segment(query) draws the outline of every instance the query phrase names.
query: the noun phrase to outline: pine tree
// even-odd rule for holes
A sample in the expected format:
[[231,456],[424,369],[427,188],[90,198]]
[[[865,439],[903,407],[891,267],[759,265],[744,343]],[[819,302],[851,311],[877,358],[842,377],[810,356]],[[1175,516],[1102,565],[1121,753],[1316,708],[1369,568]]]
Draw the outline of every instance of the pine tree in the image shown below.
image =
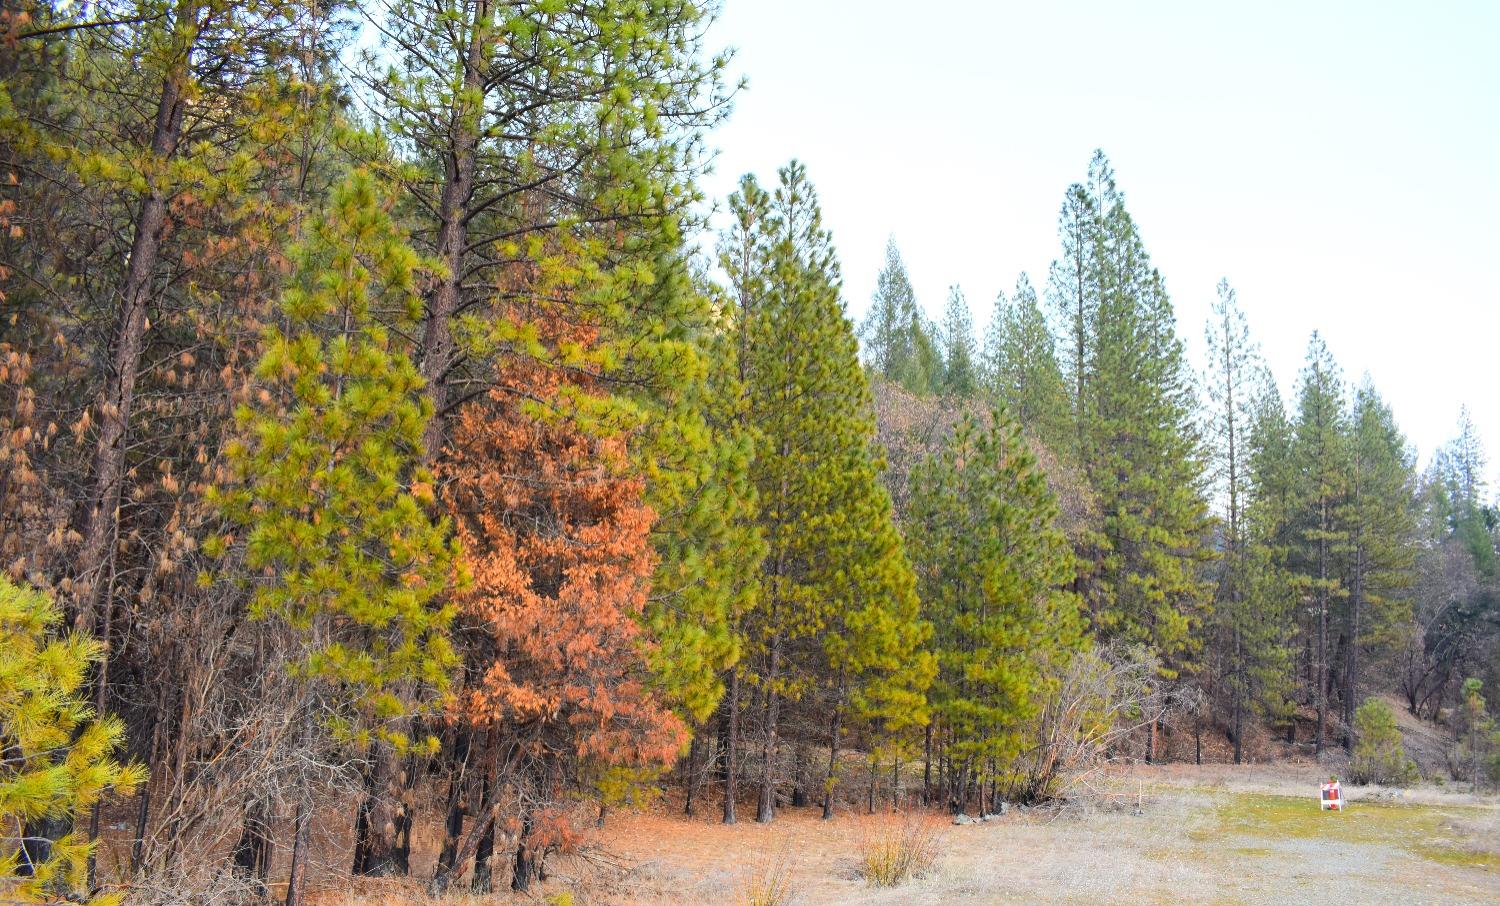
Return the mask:
[[1027,275],[1023,272],[1018,279],[1013,296],[1008,301],[1003,293],[997,296],[991,321],[986,333],[983,360],[984,381],[994,401],[1004,406],[1026,431],[1057,453],[1072,449],[1072,433],[1067,390],[1057,358],[1055,342]]
[[1408,623],[1411,613],[1407,592],[1414,580],[1414,559],[1416,528],[1414,487],[1416,479],[1413,459],[1390,411],[1367,379],[1356,391],[1348,428],[1349,469],[1346,499],[1339,513],[1348,596],[1342,642],[1343,654],[1342,699],[1346,750],[1353,751],[1355,701],[1359,686],[1362,649],[1367,646],[1389,647],[1399,628]]
[[[425,442],[431,459],[441,451],[445,420],[458,403],[447,387],[486,380],[494,353],[525,351],[505,321],[492,318],[515,291],[503,278],[514,262],[544,246],[562,252],[592,287],[573,296],[575,306],[634,310],[661,302],[649,277],[657,255],[680,247],[680,216],[695,197],[690,183],[698,134],[724,113],[722,74],[728,58],[703,54],[702,33],[714,10],[694,0],[643,3],[590,0],[569,4],[399,0],[390,4],[378,23],[384,47],[367,55],[359,79],[376,100],[375,114],[412,149],[417,166],[400,171],[406,191],[416,201],[414,239],[441,263],[426,296],[418,362],[436,411]],[[546,268],[554,259],[540,256],[533,263]]]
[[[121,765],[112,755],[124,742],[125,726],[116,716],[96,716],[81,693],[89,667],[103,657],[102,645],[78,633],[59,635],[62,613],[46,594],[0,577],[0,728],[6,740],[6,754],[0,765],[0,821],[7,827],[8,845],[0,861],[0,888],[10,903],[46,903],[75,900],[72,892],[85,885],[89,858],[96,843],[66,830],[110,789],[125,794],[145,779],[139,767]],[[34,829],[49,823],[60,825],[63,833],[53,838]],[[89,898],[88,902],[100,906],[120,900],[117,894]]]
[[[1261,369],[1255,381],[1248,429],[1245,433],[1245,501],[1243,517],[1246,556],[1241,559],[1244,606],[1232,609],[1224,622],[1238,638],[1241,667],[1231,678],[1232,689],[1252,711],[1272,720],[1290,720],[1295,681],[1292,649],[1300,591],[1287,565],[1294,539],[1292,522],[1296,509],[1297,467],[1292,455],[1294,430],[1270,372]],[[1243,758],[1243,746],[1237,731],[1237,757]]]
[[1057,320],[1061,350],[1060,362],[1072,405],[1074,459],[1087,462],[1089,437],[1086,428],[1091,417],[1089,384],[1097,378],[1094,373],[1100,327],[1098,320],[1103,294],[1102,281],[1105,252],[1103,231],[1106,212],[1123,203],[1110,166],[1102,151],[1097,149],[1091,159],[1086,182],[1070,185],[1060,210],[1058,230],[1062,253],[1049,267],[1047,297]]
[[[434,412],[424,439],[428,466],[440,465],[450,420],[460,405],[491,382],[497,362],[543,354],[512,312],[529,304],[538,279],[568,299],[575,319],[601,331],[591,350],[566,350],[574,367],[590,369],[622,385],[618,410],[652,410],[663,440],[689,427],[693,417],[678,391],[690,387],[702,369],[689,335],[703,325],[703,301],[685,288],[682,229],[697,192],[692,186],[700,132],[724,114],[723,57],[704,53],[702,35],[715,10],[694,0],[643,3],[590,0],[567,4],[402,0],[388,4],[377,22],[384,46],[367,56],[358,76],[381,123],[408,148],[411,166],[396,169],[408,197],[413,240],[440,265],[426,289],[417,360]],[[722,627],[695,636],[664,602],[652,610],[659,628],[677,627],[682,644],[707,644],[709,660],[727,658],[729,638]],[[675,507],[700,465],[662,464],[661,503]],[[375,825],[368,874],[405,861]],[[665,571],[678,571],[690,549],[662,538]],[[717,606],[711,593],[692,602],[711,618]],[[659,454],[663,448],[644,437],[632,453]]]
[[1476,507],[1480,505],[1487,489],[1485,474],[1488,464],[1478,432],[1467,406],[1461,406],[1457,434],[1436,456],[1440,468],[1447,480],[1452,498],[1464,507]]
[[[1096,536],[1085,543],[1083,555],[1090,564],[1083,594],[1100,636],[1146,645],[1162,659],[1163,671],[1170,676],[1193,663],[1196,635],[1210,592],[1202,580],[1199,564],[1210,556],[1207,506],[1203,496],[1200,441],[1193,420],[1193,395],[1171,304],[1102,158],[1096,157],[1090,173],[1111,206],[1094,220],[1088,240],[1096,254],[1082,286],[1084,302],[1077,325],[1085,354],[1074,380],[1086,398],[1074,402],[1075,413],[1085,414],[1077,429],[1082,443],[1077,449],[1104,518]],[[1086,191],[1079,201],[1095,197]]]
[[1213,442],[1215,486],[1221,510],[1222,555],[1218,564],[1218,587],[1209,630],[1208,660],[1214,676],[1227,694],[1236,764],[1243,759],[1244,720],[1247,709],[1268,716],[1279,714],[1280,676],[1286,669],[1287,576],[1279,567],[1275,540],[1262,534],[1258,521],[1276,521],[1274,500],[1257,501],[1258,483],[1253,465],[1256,456],[1271,456],[1285,418],[1278,418],[1280,406],[1232,288],[1222,279],[1206,332],[1209,368],[1205,383],[1208,391],[1208,431]]
[[[779,187],[769,195],[749,176],[729,204],[738,224],[721,245],[721,257],[731,278],[748,420],[758,439],[752,472],[767,546],[756,609],[745,627],[751,675],[763,698],[759,821],[770,821],[774,813],[779,722],[784,702],[797,700],[821,682],[832,682],[855,716],[892,733],[903,719],[923,719],[919,706],[930,674],[918,650],[923,634],[911,574],[879,475],[872,406],[852,329],[839,298],[838,267],[806,169],[794,162],[781,170]],[[843,707],[835,703],[832,735],[836,747]]]
[[1307,361],[1302,373],[1292,454],[1298,474],[1294,522],[1296,532],[1290,563],[1309,602],[1313,625],[1305,630],[1310,655],[1306,677],[1309,696],[1317,709],[1315,748],[1320,754],[1324,748],[1330,677],[1330,623],[1334,610],[1348,593],[1340,578],[1337,557],[1341,537],[1336,516],[1347,489],[1347,415],[1344,408],[1342,377],[1322,338],[1315,332],[1310,340]]
[[[525,891],[538,875],[545,852],[572,839],[562,794],[623,775],[639,780],[671,764],[687,741],[687,727],[654,681],[651,667],[659,648],[646,630],[647,600],[657,563],[650,537],[656,514],[645,502],[644,482],[628,454],[628,434],[608,415],[611,406],[591,379],[522,359],[503,366],[487,399],[464,407],[456,424],[451,462],[444,468],[445,494],[474,577],[474,587],[463,597],[463,610],[475,641],[467,646],[476,678],[461,694],[461,713],[475,728],[494,728],[506,764],[453,860],[433,881],[439,891],[471,855],[490,858],[476,849],[507,787],[519,790],[520,807],[509,816],[519,830],[511,887]],[[563,306],[539,302],[526,314],[536,339],[550,348],[590,347],[598,329],[568,321]]]
[[1351,731],[1360,740],[1351,750],[1350,773],[1355,784],[1377,783],[1396,786],[1409,786],[1419,779],[1417,767],[1405,752],[1400,731],[1391,708],[1378,698],[1370,697],[1355,712]]
[[936,724],[952,771],[948,780],[950,803],[963,808],[976,792],[1008,770],[1021,748],[1021,733],[1071,653],[1083,643],[1077,597],[1066,589],[1075,577],[1075,560],[1066,538],[1056,524],[1057,506],[1017,424],[996,409],[987,428],[966,415],[941,453],[926,460],[913,478],[916,490],[910,523],[911,549],[928,618],[936,628],[932,644],[940,669],[933,691]]
[[895,240],[892,236],[887,243],[885,263],[879,275],[871,306],[859,330],[867,363],[874,373],[915,393],[929,393],[939,388],[942,380],[942,359],[936,332],[928,322],[919,305]]
[[941,387],[943,393],[959,397],[970,397],[978,388],[980,379],[978,372],[979,366],[971,312],[960,288],[955,285],[950,289],[941,330],[943,342],[943,369]]
[[[257,393],[238,415],[243,438],[227,449],[235,482],[217,495],[228,518],[244,527],[243,556],[253,578],[250,616],[280,626],[303,643],[302,653],[288,665],[307,685],[307,708],[321,711],[334,737],[392,761],[409,748],[431,749],[436,740],[414,740],[408,735],[409,715],[435,702],[435,692],[445,688],[454,659],[446,631],[453,612],[443,598],[454,580],[454,552],[445,523],[431,519],[432,477],[422,466],[421,437],[432,410],[422,395],[422,381],[399,339],[421,314],[417,289],[420,261],[393,224],[373,177],[361,170],[334,191],[323,214],[294,253],[294,282],[281,298],[282,323],[268,331],[256,373]],[[410,813],[397,800],[390,814],[368,814],[365,820],[389,823],[399,835]]]

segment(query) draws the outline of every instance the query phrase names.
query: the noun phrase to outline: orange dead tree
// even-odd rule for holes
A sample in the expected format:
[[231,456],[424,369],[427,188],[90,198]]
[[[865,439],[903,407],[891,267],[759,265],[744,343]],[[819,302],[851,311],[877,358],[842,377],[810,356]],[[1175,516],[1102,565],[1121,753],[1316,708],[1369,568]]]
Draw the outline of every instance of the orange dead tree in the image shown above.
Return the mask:
[[455,715],[475,740],[484,739],[482,803],[467,834],[450,833],[451,848],[432,885],[440,891],[476,856],[476,876],[487,886],[495,821],[516,838],[512,886],[523,891],[540,872],[547,853],[567,846],[573,836],[567,814],[604,774],[667,766],[680,754],[688,730],[651,686],[646,667],[652,644],[641,623],[655,561],[649,535],[655,515],[643,501],[644,482],[629,463],[626,432],[611,414],[612,402],[575,354],[598,344],[596,329],[565,320],[558,305],[532,303],[509,314],[548,350],[571,350],[570,356],[506,356],[493,389],[458,412],[444,474],[444,493],[474,579],[462,602],[469,667]]

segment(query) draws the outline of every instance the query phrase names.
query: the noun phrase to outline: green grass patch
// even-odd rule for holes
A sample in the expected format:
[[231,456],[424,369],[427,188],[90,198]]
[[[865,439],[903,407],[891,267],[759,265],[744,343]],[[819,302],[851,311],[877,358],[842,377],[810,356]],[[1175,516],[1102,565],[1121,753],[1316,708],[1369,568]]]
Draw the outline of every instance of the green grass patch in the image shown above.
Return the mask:
[[[1228,842],[1227,838],[1244,837],[1275,839],[1319,839],[1352,844],[1391,846],[1443,864],[1483,868],[1489,870],[1500,869],[1500,854],[1473,849],[1465,835],[1455,829],[1455,819],[1482,814],[1482,809],[1347,801],[1344,812],[1321,811],[1317,799],[1245,793],[1241,794],[1220,794],[1214,821],[1198,825],[1189,834],[1195,842],[1212,846],[1217,841]],[[1271,855],[1273,850],[1252,845],[1236,847],[1231,844],[1225,851],[1249,855]]]

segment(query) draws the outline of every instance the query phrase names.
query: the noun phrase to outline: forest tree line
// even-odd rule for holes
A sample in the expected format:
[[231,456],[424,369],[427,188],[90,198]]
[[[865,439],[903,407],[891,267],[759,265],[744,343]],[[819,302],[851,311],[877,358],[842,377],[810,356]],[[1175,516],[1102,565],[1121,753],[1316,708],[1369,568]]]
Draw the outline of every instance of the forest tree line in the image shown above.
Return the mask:
[[[1191,373],[1168,295],[1102,153],[1063,195],[1057,256],[1038,291],[1024,274],[979,339],[956,288],[940,325],[929,324],[893,243],[865,321],[849,319],[836,250],[805,167],[740,181],[712,238],[697,181],[736,89],[704,37],[716,5],[688,0],[392,0],[379,4],[196,0],[54,4],[0,4],[0,683],[6,741],[3,885],[18,897],[85,889],[152,903],[279,898],[291,905],[332,876],[410,876],[415,824],[444,828],[429,886],[526,889],[595,822],[671,786],[691,814],[709,798],[730,823],[751,803],[760,822],[787,804],[836,811],[918,801],[972,810],[1063,795],[1068,771],[1107,754],[1156,759],[1172,713],[1231,740],[1237,761],[1253,724],[1315,749],[1353,745],[1353,714],[1366,690],[1396,688],[1415,714],[1480,722],[1499,681],[1495,513],[1472,424],[1422,474],[1388,407],[1368,381],[1349,387],[1317,334],[1289,406],[1258,356],[1233,290],[1223,283],[1208,333],[1209,373]],[[117,827],[110,865],[90,845]]]

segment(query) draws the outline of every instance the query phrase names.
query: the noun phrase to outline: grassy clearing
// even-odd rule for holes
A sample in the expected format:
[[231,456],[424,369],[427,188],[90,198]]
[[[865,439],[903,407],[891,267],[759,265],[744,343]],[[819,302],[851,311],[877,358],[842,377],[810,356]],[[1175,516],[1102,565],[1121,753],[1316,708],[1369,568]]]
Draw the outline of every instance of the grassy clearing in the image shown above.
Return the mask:
[[[1493,850],[1500,835],[1500,819],[1493,808],[1352,802],[1341,812],[1320,812],[1316,801],[1308,797],[1296,798],[1277,795],[1241,793],[1221,797],[1214,822],[1201,825],[1190,835],[1197,844],[1207,847],[1226,837],[1237,836],[1328,841],[1367,846],[1390,846],[1445,864],[1500,868],[1500,853]],[[1240,847],[1243,852],[1254,847]]]
[[[924,848],[902,840],[903,817],[845,814],[825,823],[816,809],[783,809],[771,827],[747,821],[728,828],[709,815],[687,820],[667,809],[624,814],[612,819],[598,842],[607,859],[560,858],[538,897],[571,890],[575,906],[689,904],[864,904],[868,906],[1031,904],[1310,904],[1334,901],[1373,906],[1500,903],[1500,801],[1418,789],[1396,804],[1357,799],[1381,792],[1370,788],[1345,789],[1350,804],[1344,813],[1319,812],[1316,794],[1317,766],[1256,766],[1242,771],[1164,766],[1109,779],[1110,794],[1091,806],[1061,811],[1017,809],[995,821],[953,827],[945,816],[927,816],[940,837],[931,866],[893,886],[881,886],[870,866],[895,865]],[[372,887],[319,902],[319,906],[439,905],[414,892],[409,900]],[[539,900],[502,894],[494,897],[455,898],[447,903],[536,904]]]

